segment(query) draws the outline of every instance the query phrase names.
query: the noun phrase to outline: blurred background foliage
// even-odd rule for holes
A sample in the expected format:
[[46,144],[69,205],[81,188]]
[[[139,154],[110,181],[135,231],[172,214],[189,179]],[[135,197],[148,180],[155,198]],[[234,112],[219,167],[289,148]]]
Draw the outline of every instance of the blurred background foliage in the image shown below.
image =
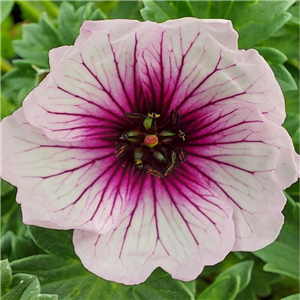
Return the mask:
[[[236,252],[229,254],[225,260],[215,266],[207,267],[196,281],[184,283],[174,279],[158,268],[145,283],[137,286],[126,286],[103,280],[85,270],[74,253],[72,243],[72,232],[52,230],[23,225],[19,206],[15,201],[16,189],[2,180],[1,185],[1,256],[1,290],[4,300],[66,299],[71,300],[124,300],[128,299],[153,300],[183,300],[187,299],[208,300],[299,300],[299,182],[290,187],[286,192],[287,202],[284,212],[286,220],[281,234],[273,244],[261,250],[251,253]],[[239,47],[243,49],[256,48],[272,68],[285,96],[287,116],[284,126],[292,137],[296,149],[299,153],[299,2],[291,0],[283,1],[1,1],[1,118],[6,117],[19,107],[25,97],[44,77],[49,72],[48,52],[51,48],[73,44],[83,20],[98,20],[118,18],[156,21],[157,22],[189,16],[200,18],[221,18],[231,20],[239,35]]]

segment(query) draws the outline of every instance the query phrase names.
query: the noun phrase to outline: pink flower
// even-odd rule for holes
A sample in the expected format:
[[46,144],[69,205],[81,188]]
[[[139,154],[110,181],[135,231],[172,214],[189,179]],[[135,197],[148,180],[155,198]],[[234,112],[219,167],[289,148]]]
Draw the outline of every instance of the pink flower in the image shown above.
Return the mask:
[[280,89],[269,66],[255,50],[237,50],[237,35],[229,21],[186,18],[160,24],[125,20],[85,21],[74,46],[64,46],[50,51],[51,72],[42,83],[27,96],[22,107],[2,122],[3,146],[3,178],[18,187],[17,201],[21,204],[24,223],[56,229],[74,229],[74,244],[76,252],[87,269],[106,279],[129,284],[141,283],[159,266],[176,278],[187,281],[196,278],[205,266],[219,263],[231,250],[253,251],[266,246],[276,239],[283,223],[282,210],[286,201],[283,190],[298,178],[297,155],[294,151],[291,139],[281,125],[285,117],[284,100]]

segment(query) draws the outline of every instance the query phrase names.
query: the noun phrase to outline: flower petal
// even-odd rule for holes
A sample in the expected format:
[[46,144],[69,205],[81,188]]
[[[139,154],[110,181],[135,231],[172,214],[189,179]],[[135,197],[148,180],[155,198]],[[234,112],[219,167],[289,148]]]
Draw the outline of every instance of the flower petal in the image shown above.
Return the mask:
[[3,178],[18,187],[17,201],[22,204],[23,221],[27,224],[63,229],[76,228],[104,232],[117,225],[120,214],[124,211],[126,204],[130,197],[128,186],[132,185],[136,179],[131,167],[123,166],[114,154],[114,143],[97,140],[87,140],[83,142],[60,142],[49,140],[42,131],[28,124],[24,117],[23,109],[21,108],[10,117],[4,119],[2,123],[2,132],[4,141],[2,158],[3,170]]
[[117,228],[103,235],[99,235],[86,231],[75,230],[73,240],[76,252],[87,269],[106,279],[128,284],[137,284],[144,281],[156,267],[161,267],[177,279],[188,281],[196,278],[202,270],[204,266],[214,264],[222,260],[231,249],[234,241],[234,226],[231,218],[232,210],[231,206],[221,199],[217,195],[189,179],[178,172],[176,176],[172,176],[161,179],[147,176],[139,180],[132,195],[130,204],[127,208],[120,223]]
[[271,69],[261,56],[254,50],[237,50],[237,34],[232,28],[231,21],[219,20],[208,21],[189,18],[179,21],[168,21],[160,25],[161,34],[145,49],[141,51],[139,58],[139,67],[146,101],[153,103],[154,109],[165,115],[169,114],[172,109],[179,109],[183,120],[192,118],[196,120],[199,116],[232,103],[254,103],[266,117],[280,125],[285,118],[284,99],[282,93]]
[[239,106],[231,105],[205,116],[191,124],[186,133],[188,159],[184,166],[189,173],[195,172],[195,180],[208,183],[212,189],[222,197],[227,198],[234,208],[234,213],[233,217],[236,230],[236,239],[234,250],[242,250],[253,251],[261,248],[271,243],[278,235],[283,222],[282,210],[286,200],[282,190],[297,180],[298,172],[298,155],[294,152],[292,142],[285,129],[268,120],[253,106]]
[[[155,23],[143,23],[135,21],[108,21],[100,21],[95,24],[90,22],[84,23],[79,37],[74,46],[56,48],[50,51],[50,60],[51,72],[43,82],[33,92],[28,95],[23,104],[26,117],[30,124],[43,130],[49,138],[62,141],[75,141],[94,138],[102,138],[110,130],[115,131],[118,124],[124,125],[126,121],[122,120],[123,113],[143,110],[144,103],[141,99],[141,90],[136,58],[137,52],[151,41],[151,37],[155,32],[156,27]],[[90,27],[103,27],[103,31],[95,30]],[[114,24],[112,32],[106,28],[113,24]]]

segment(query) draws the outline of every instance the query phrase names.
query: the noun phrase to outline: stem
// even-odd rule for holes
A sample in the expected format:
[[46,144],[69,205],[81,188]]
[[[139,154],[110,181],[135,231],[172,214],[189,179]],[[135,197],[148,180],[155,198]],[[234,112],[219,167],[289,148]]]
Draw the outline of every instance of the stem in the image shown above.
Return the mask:
[[30,5],[29,1],[16,1],[20,7],[22,7],[31,18],[33,21],[38,22],[39,19],[41,15],[41,12],[37,9],[31,4]]
[[57,18],[59,13],[59,9],[58,9],[57,5],[56,5],[51,1],[42,1],[43,4],[46,10],[52,17]]
[[5,59],[1,56],[1,72],[5,73],[11,71],[13,68],[11,64]]

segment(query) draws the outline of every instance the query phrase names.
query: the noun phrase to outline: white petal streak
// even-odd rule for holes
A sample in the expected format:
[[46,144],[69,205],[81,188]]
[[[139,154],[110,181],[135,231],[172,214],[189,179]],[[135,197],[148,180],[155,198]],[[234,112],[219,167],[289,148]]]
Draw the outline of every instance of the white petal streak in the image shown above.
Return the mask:
[[234,228],[231,217],[232,211],[230,206],[208,190],[192,182],[182,184],[185,178],[176,179],[175,177],[168,180],[160,180],[153,177],[147,177],[144,181],[137,184],[141,187],[132,193],[131,206],[126,211],[123,218],[118,227],[104,235],[93,234],[85,231],[75,230],[74,239],[75,250],[86,267],[96,274],[106,279],[129,284],[136,284],[145,280],[156,267],[161,267],[168,272],[175,278],[188,281],[196,278],[205,265],[214,264],[222,260],[231,249],[233,244]]
[[187,131],[187,150],[189,154],[188,159],[184,166],[187,167],[187,172],[195,174],[195,178],[201,182],[205,182],[222,197],[227,198],[234,208],[234,218],[236,229],[236,250],[256,250],[265,246],[273,241],[278,235],[283,222],[281,211],[286,201],[283,190],[297,180],[298,169],[297,162],[297,155],[293,149],[292,141],[285,130],[271,121],[266,120],[256,107],[247,105],[243,106],[232,105],[216,111],[196,121]]
[[26,224],[63,229],[77,228],[105,232],[117,224],[119,216],[123,211],[128,198],[127,187],[132,184],[131,180],[134,180],[134,175],[130,173],[130,169],[121,168],[114,154],[114,143],[95,140],[90,140],[82,142],[64,143],[50,140],[38,129],[33,127],[25,120],[22,107],[10,117],[3,120],[3,138],[5,142],[3,146],[3,178],[19,188],[17,200],[22,205],[23,219]]
[[[206,21],[194,19],[185,19],[180,25],[175,22],[167,22],[160,25],[161,33],[148,47],[141,52],[139,60],[141,78],[144,92],[148,101],[153,102],[156,107],[166,113],[175,108],[180,110],[183,120],[192,118],[197,119],[202,113],[208,113],[231,103],[247,102],[256,105],[267,118],[279,124],[283,122],[285,116],[283,95],[277,82],[269,66],[255,50],[237,50],[237,36],[229,25],[225,26],[217,20],[211,23],[208,30]],[[217,30],[218,25],[222,26],[222,30]],[[224,36],[228,37],[228,41],[224,41]]]
[[62,141],[75,141],[102,137],[106,129],[113,131],[119,130],[117,124],[127,124],[123,119],[123,112],[142,111],[144,103],[141,99],[141,90],[137,62],[137,53],[150,42],[157,26],[153,23],[145,24],[138,22],[129,22],[125,25],[119,22],[117,26],[123,34],[107,31],[93,31],[85,29],[87,25],[81,30],[84,35],[79,37],[74,46],[64,47],[53,49],[49,52],[51,72],[45,80],[31,93],[27,97],[24,102],[25,115],[30,124],[43,130],[49,138]]

